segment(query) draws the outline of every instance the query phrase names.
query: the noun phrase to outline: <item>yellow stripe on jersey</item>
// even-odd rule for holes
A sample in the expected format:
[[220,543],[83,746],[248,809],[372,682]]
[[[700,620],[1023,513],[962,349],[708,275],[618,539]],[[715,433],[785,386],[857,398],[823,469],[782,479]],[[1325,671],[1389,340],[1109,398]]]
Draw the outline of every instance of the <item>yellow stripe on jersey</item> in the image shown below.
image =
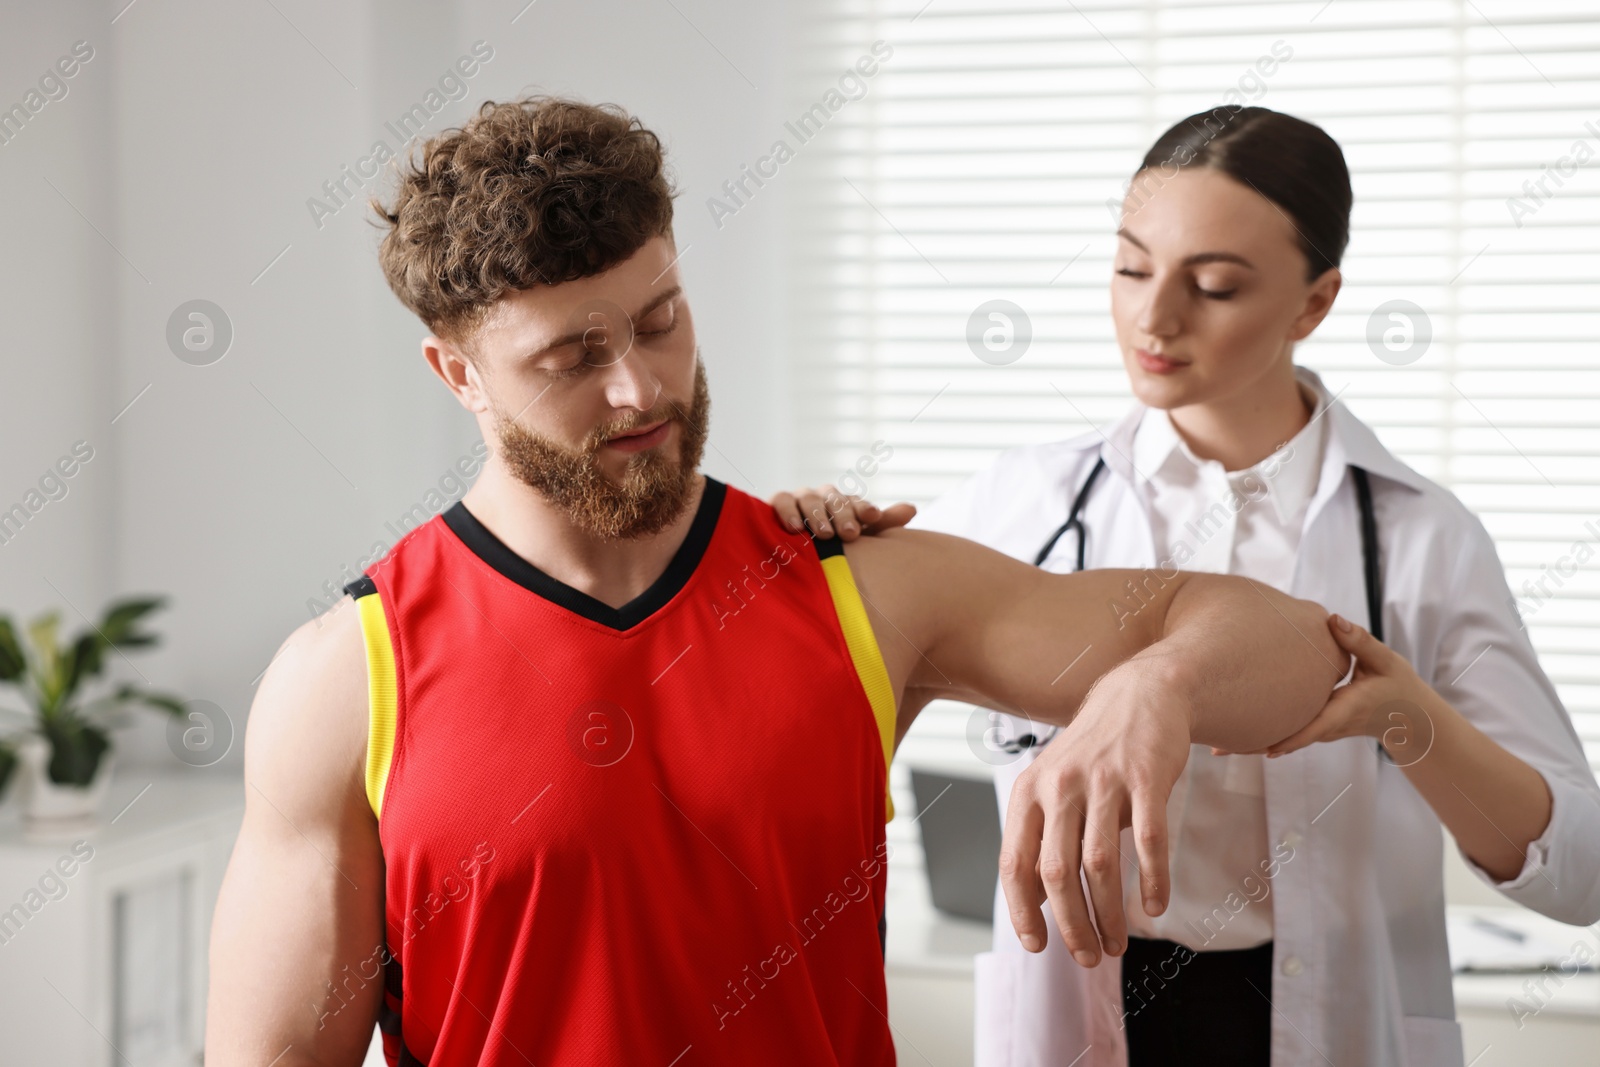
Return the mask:
[[[879,732],[887,772],[894,750],[896,714],[892,685],[865,608],[845,555],[841,552],[820,559],[854,667],[869,699]],[[886,783],[886,818],[892,819],[895,812]]]
[[393,750],[397,712],[396,673],[391,639],[380,595],[374,591],[356,599],[366,647],[369,689],[369,722],[365,780],[366,792],[374,814],[381,817],[381,807]]

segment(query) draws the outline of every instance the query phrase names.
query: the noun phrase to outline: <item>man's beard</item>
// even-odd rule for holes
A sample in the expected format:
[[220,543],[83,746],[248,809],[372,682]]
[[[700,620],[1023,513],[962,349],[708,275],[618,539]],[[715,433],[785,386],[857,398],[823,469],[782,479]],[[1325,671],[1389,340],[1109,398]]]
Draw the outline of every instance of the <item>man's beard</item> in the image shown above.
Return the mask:
[[[694,393],[689,411],[669,400],[657,404],[647,413],[596,429],[576,452],[529,431],[495,411],[495,420],[501,455],[512,474],[566,512],[576,527],[603,539],[633,539],[658,533],[679,518],[691,497],[708,432],[709,396],[703,362],[697,351]],[[599,467],[598,454],[606,439],[664,419],[678,423],[679,442],[677,459],[671,458],[660,445],[629,457],[621,482],[612,482]]]

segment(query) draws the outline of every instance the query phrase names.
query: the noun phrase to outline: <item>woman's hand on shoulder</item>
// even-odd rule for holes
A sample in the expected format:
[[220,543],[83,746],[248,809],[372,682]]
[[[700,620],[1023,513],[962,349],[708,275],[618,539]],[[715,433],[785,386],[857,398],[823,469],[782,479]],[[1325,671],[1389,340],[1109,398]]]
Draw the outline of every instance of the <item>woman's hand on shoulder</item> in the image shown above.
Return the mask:
[[770,501],[776,515],[786,528],[798,533],[808,527],[821,539],[837,536],[848,543],[863,534],[873,534],[905,525],[916,513],[915,505],[902,501],[884,510],[857,495],[844,494],[831,484],[775,494]]

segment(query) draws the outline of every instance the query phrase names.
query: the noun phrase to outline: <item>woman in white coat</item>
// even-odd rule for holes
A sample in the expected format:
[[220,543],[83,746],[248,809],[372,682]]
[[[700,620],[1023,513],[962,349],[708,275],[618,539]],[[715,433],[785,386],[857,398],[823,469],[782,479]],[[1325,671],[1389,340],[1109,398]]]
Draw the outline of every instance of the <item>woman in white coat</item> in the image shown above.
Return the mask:
[[[1461,1067],[1445,932],[1442,825],[1450,829],[1471,869],[1509,899],[1566,923],[1600,921],[1600,794],[1569,718],[1536,659],[1486,528],[1450,493],[1401,463],[1291,353],[1323,320],[1338,293],[1352,197],[1342,151],[1319,127],[1267,109],[1227,107],[1185,119],[1159,138],[1136,173],[1125,202],[1110,296],[1118,343],[1138,404],[1110,430],[1010,451],[911,520],[914,526],[962,535],[1055,571],[1107,566],[1242,573],[1328,607],[1336,639],[1358,659],[1352,680],[1307,728],[1263,755],[1194,749],[1168,803],[1170,902],[1142,900],[1130,830],[1099,858],[1121,856],[1120,901],[1086,843],[1083,885],[1107,935],[1102,943],[1087,922],[1058,928],[1033,869],[998,891],[994,951],[977,957],[977,1059],[980,1067],[1183,1064]],[[996,774],[1002,812],[1060,825],[1041,782],[1053,748],[1072,739],[996,714],[1017,758]],[[886,512],[828,488],[774,497],[779,517],[847,538],[904,522],[909,505]],[[1135,590],[1107,618],[1138,607]]]

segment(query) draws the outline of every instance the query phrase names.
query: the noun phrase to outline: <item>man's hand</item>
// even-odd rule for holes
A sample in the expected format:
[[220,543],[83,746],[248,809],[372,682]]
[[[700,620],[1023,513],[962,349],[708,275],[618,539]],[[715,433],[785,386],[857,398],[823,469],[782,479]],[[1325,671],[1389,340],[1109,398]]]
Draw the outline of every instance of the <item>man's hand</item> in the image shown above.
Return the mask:
[[[1167,899],[1165,808],[1193,743],[1250,752],[1280,742],[1311,722],[1349,667],[1349,656],[1330,635],[1325,609],[1242,577],[1163,570],[1100,569],[1053,574],[959,538],[918,530],[893,530],[849,543],[847,557],[896,694],[898,738],[924,703],[903,700],[909,691],[968,702],[1067,727],[1017,784],[1006,827],[1005,890],[1018,934],[1037,951],[1045,946],[1040,904],[1047,897],[1071,947],[1097,963],[1102,936],[1112,954],[1120,954],[1126,937],[1120,898],[1118,835],[1131,824],[1139,843],[1146,912],[1164,910]],[[1097,912],[1098,937],[1077,879],[1080,863],[1089,873],[1089,897]]]
[[818,538],[829,539],[837,533],[841,540],[849,542],[864,534],[873,534],[905,525],[916,513],[916,507],[908,502],[900,502],[884,510],[857,495],[841,493],[833,484],[814,488],[803,488],[794,493],[782,492],[775,494],[769,502],[779,518],[789,530],[799,532],[809,526]]
[[[1016,780],[1011,793],[1000,860],[1000,878],[1012,921],[1025,950],[1042,952],[1049,936],[1040,906],[1046,899],[1075,961],[1088,968],[1098,964],[1102,947],[1111,956],[1120,956],[1127,942],[1121,871],[1121,830],[1133,826],[1145,912],[1156,916],[1166,909],[1169,891],[1166,810],[1168,797],[1186,764],[1190,749],[1191,709],[1181,685],[1168,683],[1170,673],[1157,657],[1138,657],[1104,675],[1089,693],[1078,715]],[[1086,880],[1094,917],[1090,916],[1082,886]]]

